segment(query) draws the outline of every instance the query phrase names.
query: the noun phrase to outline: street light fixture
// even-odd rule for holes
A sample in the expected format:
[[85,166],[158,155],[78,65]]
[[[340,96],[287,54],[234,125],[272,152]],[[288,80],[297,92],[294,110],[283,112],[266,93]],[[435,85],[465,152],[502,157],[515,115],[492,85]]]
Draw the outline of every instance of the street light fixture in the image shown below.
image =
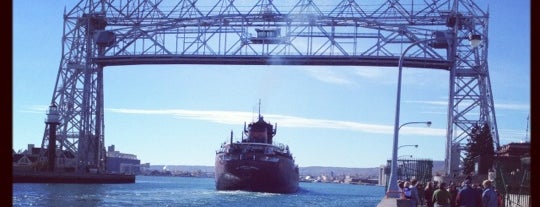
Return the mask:
[[[399,131],[403,126],[411,124],[426,124],[428,128],[429,127],[431,126],[432,122],[430,121],[424,121],[420,122],[408,122],[398,126],[397,128],[396,126],[397,132],[394,137],[394,150],[392,156],[391,167],[390,180],[388,186],[387,192],[393,193],[398,192],[399,189],[397,185],[397,171],[398,167],[397,166],[398,154],[398,150],[403,147],[409,146],[418,147],[418,145],[402,145],[398,147],[395,146],[397,146]],[[393,189],[393,186],[395,186],[395,189]],[[394,184],[391,183],[393,182]]]
[[[398,141],[398,137],[399,129],[403,126],[417,122],[409,122],[399,126],[400,106],[401,92],[402,72],[403,60],[405,55],[412,47],[422,43],[430,42],[431,41],[435,41],[436,44],[447,41],[453,38],[448,38],[444,32],[435,32],[435,38],[426,39],[417,41],[408,46],[401,54],[399,58],[398,65],[398,84],[396,99],[396,111],[395,118],[392,157],[391,170],[389,183],[387,191],[387,197],[389,193],[395,193],[394,197],[398,195],[399,189],[397,181],[397,161]],[[471,42],[471,47],[475,48],[479,46],[481,40],[481,36],[477,34],[471,34],[468,38]],[[448,47],[448,45],[442,44],[433,47],[442,48],[437,46],[443,46]],[[432,124],[429,121],[428,125]],[[419,123],[425,123],[424,121]]]
[[401,155],[397,158],[403,158],[407,157],[411,158],[414,156],[412,155]]
[[[418,148],[419,145],[417,144],[415,145],[402,145],[398,147],[398,152],[400,148],[405,147],[413,147]],[[410,156],[409,157],[411,158],[414,156],[410,155],[401,155],[397,157],[399,158],[398,159],[402,157]]]
[[426,124],[428,128],[429,127],[430,127],[432,123],[431,121],[425,121],[421,122],[408,122],[403,124],[399,126],[398,130],[402,128],[403,126],[411,124]]
[[413,147],[418,148],[418,147],[417,143],[416,145],[402,145],[398,147],[398,150],[403,147],[408,147],[409,146]]

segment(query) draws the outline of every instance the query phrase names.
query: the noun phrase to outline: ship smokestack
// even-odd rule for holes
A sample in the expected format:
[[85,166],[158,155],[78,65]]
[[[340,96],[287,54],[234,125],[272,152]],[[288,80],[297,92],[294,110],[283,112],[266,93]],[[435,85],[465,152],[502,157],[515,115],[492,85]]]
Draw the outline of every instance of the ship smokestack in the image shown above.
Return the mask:
[[231,147],[233,144],[233,132],[231,129],[230,143]]
[[261,117],[261,111],[260,113],[261,107],[261,99],[259,99],[259,103],[258,114],[258,118],[260,121]]

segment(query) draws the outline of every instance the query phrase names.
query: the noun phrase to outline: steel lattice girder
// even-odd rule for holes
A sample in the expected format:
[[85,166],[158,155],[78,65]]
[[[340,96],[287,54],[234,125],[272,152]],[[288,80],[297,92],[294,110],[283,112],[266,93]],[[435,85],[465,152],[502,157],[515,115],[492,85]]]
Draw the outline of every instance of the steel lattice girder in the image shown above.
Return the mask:
[[[488,33],[488,15],[471,0],[457,0],[399,1],[391,0],[371,1],[367,6],[356,0],[343,0],[337,4],[321,1],[321,7],[313,0],[299,0],[293,4],[268,0],[260,0],[249,6],[233,0],[203,1],[189,0],[172,1],[162,0],[147,0],[103,1],[83,0],[64,14],[63,53],[51,102],[57,105],[63,119],[57,130],[58,146],[77,155],[79,170],[91,165],[102,167],[104,157],[103,78],[103,67],[115,65],[156,64],[240,64],[263,65],[319,65],[396,66],[402,49],[418,41],[432,38],[434,33],[442,31],[446,34],[446,42],[419,44],[406,54],[403,66],[411,67],[448,70],[450,74],[450,88],[446,161],[447,173],[456,172],[457,166],[451,160],[459,151],[450,150],[456,145],[460,146],[474,124],[487,124],[491,127],[495,146],[499,147],[498,135],[487,63]],[[470,35],[479,35],[483,41],[480,47],[473,49],[467,40]],[[44,151],[48,140],[48,126],[46,126],[42,144]]]

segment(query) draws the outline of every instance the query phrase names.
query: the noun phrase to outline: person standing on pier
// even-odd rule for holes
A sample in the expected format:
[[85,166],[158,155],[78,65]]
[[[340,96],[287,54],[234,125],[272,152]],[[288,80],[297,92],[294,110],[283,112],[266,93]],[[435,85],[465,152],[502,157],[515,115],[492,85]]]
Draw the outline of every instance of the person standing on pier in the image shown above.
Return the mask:
[[458,191],[456,186],[455,183],[451,182],[449,186],[449,190],[448,191],[450,192],[451,198],[451,203],[450,201],[451,207],[455,207],[457,206],[456,203]]
[[425,202],[424,187],[422,183],[418,183],[417,186],[418,197],[419,199],[418,205],[422,206],[426,203]]
[[417,187],[417,180],[412,178],[410,187],[411,191],[411,201],[413,205],[411,206],[416,207],[417,207],[418,204],[420,199],[419,200],[419,195]]
[[434,191],[435,191],[433,182],[432,181],[428,181],[430,182],[427,182],[424,192],[424,196],[426,204],[427,207],[434,207],[433,204],[433,199],[432,201]]
[[483,207],[497,207],[498,205],[498,195],[494,188],[493,189],[492,182],[489,180],[484,180],[482,184],[483,184],[484,188],[482,195],[482,201]]
[[481,200],[480,196],[478,196],[477,190],[472,188],[471,183],[471,181],[467,179],[462,183],[462,187],[459,191],[456,198],[456,205],[462,207],[482,207]]
[[434,207],[450,207],[450,200],[451,196],[449,192],[447,190],[447,185],[444,181],[439,184],[439,188],[434,192],[432,200],[434,204]]
[[403,185],[404,187],[402,189],[403,194],[405,199],[409,199],[410,201],[411,197],[411,187],[409,182],[407,181],[405,181]]

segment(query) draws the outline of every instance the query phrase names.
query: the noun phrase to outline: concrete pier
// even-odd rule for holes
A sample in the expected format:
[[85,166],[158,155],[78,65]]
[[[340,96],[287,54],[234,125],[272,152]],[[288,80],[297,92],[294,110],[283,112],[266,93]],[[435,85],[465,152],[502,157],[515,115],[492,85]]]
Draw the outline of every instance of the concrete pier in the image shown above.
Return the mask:
[[406,199],[394,198],[390,198],[384,197],[381,201],[377,206],[378,207],[412,207],[412,204],[410,200]]

